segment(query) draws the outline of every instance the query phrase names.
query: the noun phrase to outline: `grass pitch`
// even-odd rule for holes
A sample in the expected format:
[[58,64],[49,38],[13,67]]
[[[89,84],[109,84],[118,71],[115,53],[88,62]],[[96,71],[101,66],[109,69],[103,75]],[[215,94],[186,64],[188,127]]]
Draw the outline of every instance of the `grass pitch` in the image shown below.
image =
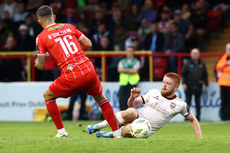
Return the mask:
[[[196,139],[189,122],[170,122],[164,127],[150,137],[146,139],[123,138],[119,139],[103,138],[97,138],[94,134],[90,135],[83,132],[87,125],[98,123],[94,121],[80,121],[76,122],[63,122],[70,136],[69,138],[57,139],[53,138],[57,132],[52,122],[0,122],[0,153],[130,153],[182,153],[230,153],[230,122],[200,122],[204,139],[200,140]],[[109,128],[104,130],[110,130]]]

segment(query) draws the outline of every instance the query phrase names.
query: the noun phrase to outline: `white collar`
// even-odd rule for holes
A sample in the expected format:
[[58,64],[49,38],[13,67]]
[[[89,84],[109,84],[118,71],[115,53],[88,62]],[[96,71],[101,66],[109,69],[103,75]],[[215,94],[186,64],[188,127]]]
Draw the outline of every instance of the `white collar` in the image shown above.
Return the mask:
[[44,28],[46,28],[54,25],[57,23],[52,23],[48,25]]

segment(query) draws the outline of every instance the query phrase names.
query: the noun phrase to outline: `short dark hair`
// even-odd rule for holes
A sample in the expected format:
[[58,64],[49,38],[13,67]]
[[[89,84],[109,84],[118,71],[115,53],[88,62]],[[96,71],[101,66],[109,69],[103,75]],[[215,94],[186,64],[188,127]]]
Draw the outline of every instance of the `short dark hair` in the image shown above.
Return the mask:
[[37,11],[36,14],[38,17],[39,18],[50,18],[53,14],[53,9],[50,7],[46,5],[41,6]]

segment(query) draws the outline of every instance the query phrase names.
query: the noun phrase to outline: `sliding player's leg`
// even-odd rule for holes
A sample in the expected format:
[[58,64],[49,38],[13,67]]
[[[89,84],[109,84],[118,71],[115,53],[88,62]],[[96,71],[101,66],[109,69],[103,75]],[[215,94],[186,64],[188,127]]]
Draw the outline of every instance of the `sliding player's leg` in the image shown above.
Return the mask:
[[131,134],[130,130],[131,128],[131,123],[128,123],[130,124],[125,124],[127,125],[123,126],[120,134],[122,137],[129,137],[129,138],[133,137]]
[[[116,113],[116,117],[117,123],[119,126],[129,123],[130,123],[138,117],[138,111],[136,109],[132,108],[128,108],[127,110],[121,111]],[[87,130],[90,134],[98,131],[108,126],[108,122],[105,120],[97,124],[93,125],[89,125],[87,126]]]
[[131,123],[126,124],[125,126],[123,126],[118,130],[113,132],[109,132],[101,131],[96,133],[96,136],[99,138],[116,138],[127,137],[131,138],[133,137],[130,132]]
[[48,90],[45,91],[44,96],[45,101],[47,109],[58,131],[58,135],[57,133],[56,137],[68,137],[68,134],[65,129],[62,122],[61,115],[60,111],[56,103],[56,99],[59,97],[57,96],[48,89]]

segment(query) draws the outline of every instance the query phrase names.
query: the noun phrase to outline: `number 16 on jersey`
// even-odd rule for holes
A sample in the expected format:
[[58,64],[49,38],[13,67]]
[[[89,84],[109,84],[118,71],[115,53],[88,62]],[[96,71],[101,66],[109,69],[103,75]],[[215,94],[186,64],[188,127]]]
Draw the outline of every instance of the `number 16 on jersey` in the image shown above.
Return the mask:
[[73,41],[69,41],[66,39],[69,38],[71,40],[72,38],[72,36],[71,35],[67,35],[62,38],[60,37],[55,39],[55,42],[59,42],[66,56],[68,57],[71,55],[69,54],[74,54],[78,52],[78,49],[76,45]]

